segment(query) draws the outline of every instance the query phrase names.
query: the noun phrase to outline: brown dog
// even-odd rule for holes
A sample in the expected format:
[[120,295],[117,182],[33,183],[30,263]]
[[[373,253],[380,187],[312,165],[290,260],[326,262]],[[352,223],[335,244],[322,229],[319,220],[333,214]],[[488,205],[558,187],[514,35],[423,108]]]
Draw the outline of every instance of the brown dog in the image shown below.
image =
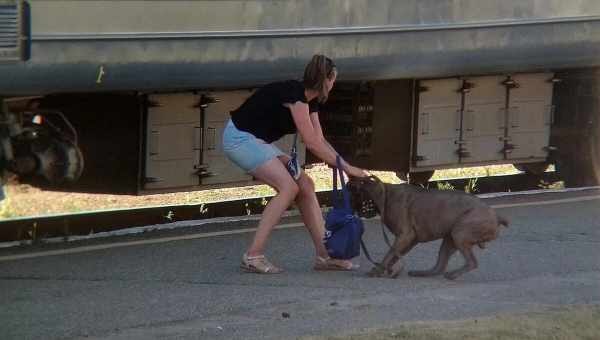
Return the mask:
[[[406,184],[390,184],[381,182],[377,177],[372,176],[365,178],[354,178],[348,184],[355,209],[368,200],[372,200],[381,216],[382,223],[394,234],[396,238],[381,264],[373,268],[369,275],[378,276],[397,277],[403,268],[401,258],[417,244],[443,238],[436,265],[428,270],[407,272],[411,276],[430,276],[442,274],[448,279],[454,279],[467,272],[475,269],[478,265],[472,249],[475,244],[484,249],[485,243],[494,240],[497,236],[501,225],[508,226],[508,221],[499,215],[479,198],[463,192],[447,190],[442,191],[427,189]],[[455,271],[445,272],[449,259],[456,251],[460,251],[465,260],[465,265]]]

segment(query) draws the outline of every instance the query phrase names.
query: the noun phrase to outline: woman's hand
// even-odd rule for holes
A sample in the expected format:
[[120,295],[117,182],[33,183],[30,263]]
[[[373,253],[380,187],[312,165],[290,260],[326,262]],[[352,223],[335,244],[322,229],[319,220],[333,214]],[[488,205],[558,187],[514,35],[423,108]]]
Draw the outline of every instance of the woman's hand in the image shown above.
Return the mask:
[[363,169],[347,164],[346,165],[343,170],[351,177],[359,177],[357,178],[367,177],[368,175],[368,173]]

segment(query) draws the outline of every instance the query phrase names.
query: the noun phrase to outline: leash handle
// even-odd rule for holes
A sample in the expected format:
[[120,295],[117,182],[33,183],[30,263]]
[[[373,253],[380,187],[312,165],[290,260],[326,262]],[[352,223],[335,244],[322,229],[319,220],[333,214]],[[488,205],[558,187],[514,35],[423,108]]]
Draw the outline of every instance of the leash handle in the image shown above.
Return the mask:
[[[333,202],[334,207],[341,208],[350,209],[350,199],[348,191],[345,182],[344,178],[344,174],[341,165],[341,158],[338,154],[336,157],[336,166],[333,170]],[[339,194],[337,186],[338,171],[340,176],[340,186],[342,194],[343,200],[343,207],[340,207],[339,202]]]

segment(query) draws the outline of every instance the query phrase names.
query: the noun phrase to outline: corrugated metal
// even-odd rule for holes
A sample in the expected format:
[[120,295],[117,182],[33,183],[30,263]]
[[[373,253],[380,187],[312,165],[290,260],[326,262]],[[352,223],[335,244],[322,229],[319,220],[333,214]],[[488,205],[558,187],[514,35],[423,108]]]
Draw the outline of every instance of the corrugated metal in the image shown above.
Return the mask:
[[[306,63],[314,53],[323,53],[333,58],[338,66],[340,80],[418,79],[540,71],[600,66],[600,0],[577,0],[575,4],[561,0],[327,0],[222,0],[119,0],[29,0],[21,5],[23,16],[19,25],[19,54],[7,54],[0,47],[0,60],[25,61],[0,64],[0,95],[38,95],[43,93],[113,91],[125,90],[154,91],[256,87],[268,82],[300,77]],[[8,0],[0,0],[0,5],[6,4]]]
[[11,5],[0,4],[0,48],[17,48],[18,44],[18,7],[16,3]]
[[450,23],[369,26],[337,27],[325,27],[274,29],[252,30],[207,31],[180,31],[158,32],[134,32],[72,33],[40,33],[32,36],[32,41],[82,41],[121,40],[145,40],[178,39],[253,38],[287,38],[296,37],[354,35],[413,32],[419,32],[474,29],[487,28],[512,27],[547,24],[576,23],[582,23],[600,21],[600,15],[534,19],[503,20],[488,22]]

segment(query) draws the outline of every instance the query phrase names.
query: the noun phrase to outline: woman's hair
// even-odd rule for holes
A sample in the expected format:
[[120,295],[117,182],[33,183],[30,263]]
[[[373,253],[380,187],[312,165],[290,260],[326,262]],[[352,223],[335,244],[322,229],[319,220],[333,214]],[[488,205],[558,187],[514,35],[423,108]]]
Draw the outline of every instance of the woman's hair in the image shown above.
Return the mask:
[[318,100],[322,103],[326,101],[328,95],[325,83],[325,79],[330,79],[337,74],[337,70],[333,61],[329,58],[323,55],[317,55],[319,54],[313,56],[311,60],[307,65],[305,69],[303,81],[305,88],[315,90],[319,92]]

